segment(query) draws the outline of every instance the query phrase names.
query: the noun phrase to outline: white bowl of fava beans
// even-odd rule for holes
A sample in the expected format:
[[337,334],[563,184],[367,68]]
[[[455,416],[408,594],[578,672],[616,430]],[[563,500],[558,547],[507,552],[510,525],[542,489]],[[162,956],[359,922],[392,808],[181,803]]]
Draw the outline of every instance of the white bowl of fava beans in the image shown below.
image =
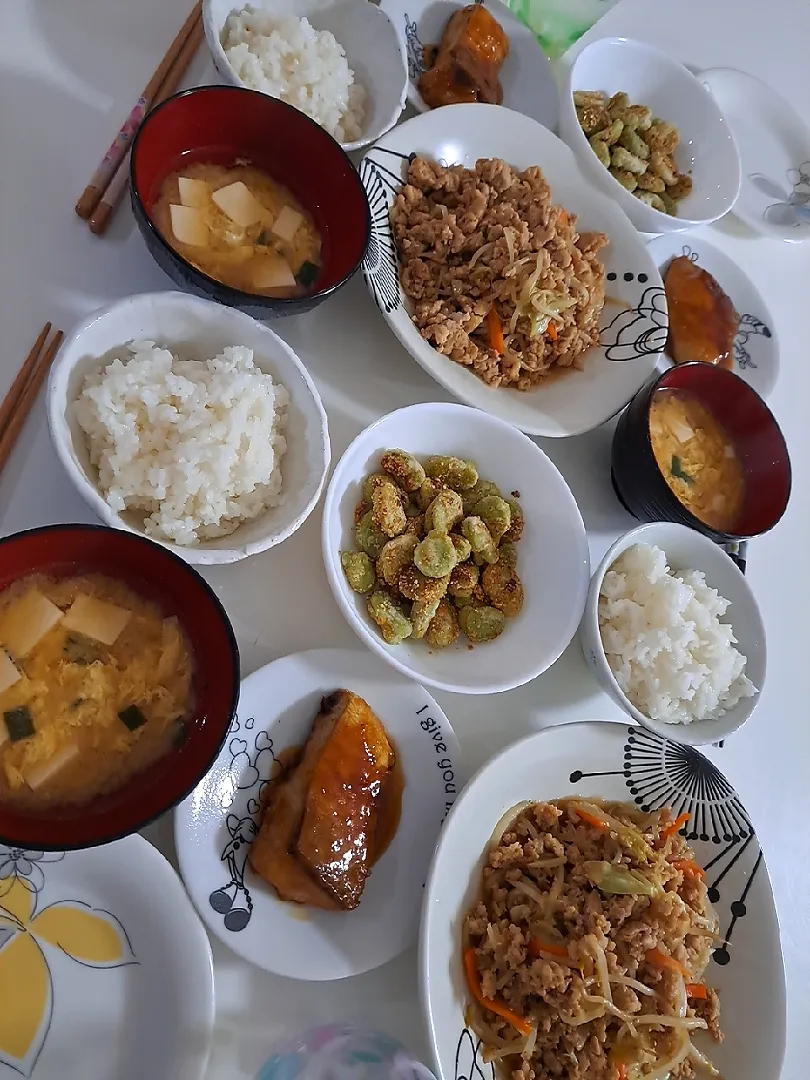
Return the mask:
[[[584,525],[573,495],[556,467],[536,444],[511,425],[482,411],[452,403],[423,403],[391,412],[361,432],[348,448],[334,469],[325,500],[322,533],[323,554],[327,578],[338,605],[360,640],[395,668],[425,685],[457,693],[486,694],[504,691],[524,684],[549,668],[572,640],[585,605],[589,579],[589,553]],[[352,590],[341,562],[341,553],[358,551],[355,526],[365,478],[381,470],[382,455],[393,448],[408,452],[422,465],[433,455],[450,456],[474,462],[480,479],[493,482],[505,499],[518,503],[523,519],[522,536],[513,549],[524,598],[520,612],[504,620],[504,630],[497,639],[473,644],[464,633],[444,649],[410,636],[397,645],[388,644],[369,613],[369,597],[381,591],[377,580],[366,595]],[[480,592],[475,603],[490,604]],[[465,506],[465,513],[474,514],[474,506]]]

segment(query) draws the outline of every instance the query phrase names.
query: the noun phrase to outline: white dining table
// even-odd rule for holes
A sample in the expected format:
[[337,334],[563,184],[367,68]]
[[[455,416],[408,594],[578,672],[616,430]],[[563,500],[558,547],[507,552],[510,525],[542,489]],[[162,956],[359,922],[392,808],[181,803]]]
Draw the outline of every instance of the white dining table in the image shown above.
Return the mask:
[[[104,238],[94,238],[72,210],[78,194],[187,13],[191,0],[0,0],[0,396],[5,393],[44,320],[66,330],[93,309],[134,293],[172,287],[150,256],[125,205]],[[749,274],[771,310],[781,344],[781,374],[770,403],[783,428],[793,463],[793,498],[778,528],[748,546],[748,577],[761,607],[768,636],[768,677],[761,703],[748,724],[721,747],[706,750],[739,792],[760,837],[776,897],[788,987],[787,1049],[782,1080],[802,1080],[810,1074],[810,636],[810,343],[810,244],[791,245],[757,236],[731,216],[703,232]],[[420,1006],[415,947],[376,971],[333,985],[284,979],[254,968],[214,939],[216,1021],[206,1080],[252,1080],[276,1039],[315,1024],[340,1020],[389,1032],[430,1063]],[[809,0],[620,0],[583,40],[620,33],[656,44],[695,69],[736,66],[768,82],[810,123]],[[410,403],[447,398],[393,338],[359,276],[336,296],[307,315],[273,324],[313,374],[328,414],[334,461],[362,428],[387,412]],[[278,548],[231,566],[203,570],[233,621],[245,674],[277,657],[313,647],[360,647],[334,602],[322,568],[319,507],[297,534]],[[620,719],[620,713],[594,682],[575,640],[548,673],[517,690],[491,698],[435,694],[458,734],[468,775],[512,741],[550,725],[590,718]],[[67,480],[52,449],[40,399],[0,479],[0,534],[50,523],[91,521],[93,516]],[[612,423],[577,438],[538,441],[571,485],[585,521],[594,565],[617,536],[634,525],[613,494],[609,471]],[[175,862],[171,814],[146,829],[147,838]],[[189,73],[187,84],[217,81],[204,48]]]

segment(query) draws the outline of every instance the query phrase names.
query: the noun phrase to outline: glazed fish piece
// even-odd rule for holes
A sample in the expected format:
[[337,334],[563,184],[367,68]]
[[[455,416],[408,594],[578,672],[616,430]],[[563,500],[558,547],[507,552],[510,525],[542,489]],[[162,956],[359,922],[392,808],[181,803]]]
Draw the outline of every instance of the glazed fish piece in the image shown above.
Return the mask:
[[296,855],[322,889],[345,911],[358,906],[375,854],[375,836],[381,792],[392,768],[394,755],[383,725],[363,699],[346,690],[340,690],[323,699],[321,716],[328,716],[332,725],[331,733],[318,750],[318,757],[309,777],[306,803],[295,847]]
[[686,255],[673,258],[664,277],[669,314],[669,333],[666,352],[677,363],[696,361],[708,363],[731,369],[733,364],[733,348],[739,325],[739,317],[730,299],[712,275],[694,263]]

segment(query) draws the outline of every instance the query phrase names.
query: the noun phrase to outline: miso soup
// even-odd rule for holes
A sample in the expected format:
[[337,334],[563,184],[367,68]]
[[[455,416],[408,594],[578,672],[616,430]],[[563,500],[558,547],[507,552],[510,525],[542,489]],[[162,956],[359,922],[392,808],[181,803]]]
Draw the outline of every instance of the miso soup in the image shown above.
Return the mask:
[[193,660],[190,645],[176,618],[167,616],[155,605],[120,582],[96,573],[61,579],[40,575],[28,576],[0,594],[0,800],[22,809],[40,810],[59,805],[79,803],[118,788],[163,757],[183,736],[192,705]]
[[250,293],[287,298],[305,295],[313,290],[321,268],[321,238],[311,217],[291,192],[254,166],[242,163],[230,167],[196,162],[165,178],[154,211],[154,221],[167,243],[198,270],[226,285]]
[[663,388],[656,391],[651,404],[649,419],[650,438],[657,465],[666,483],[687,510],[709,527],[722,532],[733,532],[741,512],[744,498],[744,475],[743,466],[733,442],[709,409],[695,395],[676,389]]

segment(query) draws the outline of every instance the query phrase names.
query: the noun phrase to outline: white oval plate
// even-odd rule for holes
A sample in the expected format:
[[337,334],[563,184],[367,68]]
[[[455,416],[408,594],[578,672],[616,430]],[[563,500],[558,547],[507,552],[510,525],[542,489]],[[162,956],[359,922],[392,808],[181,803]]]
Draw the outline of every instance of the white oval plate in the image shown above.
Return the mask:
[[[442,823],[460,787],[458,743],[447,719],[425,689],[397,675],[368,653],[350,650],[315,650],[282,658],[257,671],[243,681],[238,712],[219,758],[189,798],[175,812],[175,833],[180,869],[191,898],[211,932],[247,960],[264,969],[293,978],[317,981],[345,978],[378,967],[411,946],[417,936],[422,889]],[[405,780],[400,823],[392,843],[369,876],[359,907],[350,912],[318,911],[279,901],[271,887],[254,873],[247,862],[248,848],[256,833],[261,789],[270,781],[277,753],[305,742],[323,696],[341,687],[363,697],[383,722],[400,756]]]
[[[483,5],[500,24],[509,40],[509,53],[499,74],[503,92],[503,105],[532,118],[551,130],[557,127],[559,107],[558,92],[550,62],[531,30],[523,23],[499,0],[483,0]],[[466,6],[461,0],[380,0],[380,6],[390,17],[406,51],[408,70],[408,101],[421,112],[429,110],[418,89],[418,80],[424,72],[423,47],[431,45],[438,45],[447,23],[454,12]]]
[[701,238],[691,238],[687,241],[679,235],[663,235],[650,242],[648,249],[656,263],[663,278],[670,261],[677,256],[686,256],[713,276],[731,300],[741,320],[733,349],[734,356],[733,371],[749,383],[762,398],[767,398],[775,386],[779,370],[779,344],[773,319],[757,289],[743,271],[725,254]]
[[6,1080],[21,1076],[35,1080],[144,1080],[200,1080],[208,1060],[214,1017],[213,971],[208,939],[174,870],[153,846],[136,834],[103,847],[65,853],[32,852],[0,846],[0,1077]]
[[[539,447],[509,424],[459,404],[431,402],[413,405],[386,415],[360,433],[345,451],[331,478],[324,504],[322,534],[324,563],[330,587],[343,614],[360,639],[396,669],[426,685],[461,694],[490,694],[510,690],[535,678],[557,661],[572,639],[584,608],[590,576],[589,551],[586,530],[574,496],[556,467]],[[496,640],[472,647],[463,635],[450,647],[432,650],[424,640],[406,640],[394,647],[385,643],[368,614],[367,599],[350,589],[340,561],[340,552],[354,547],[354,516],[364,478],[377,468],[385,449],[403,447],[423,461],[432,454],[451,454],[476,461],[481,476],[496,483],[503,493],[519,491],[525,525],[518,549],[518,573],[526,591],[523,608]]]
[[[389,326],[412,356],[433,378],[462,401],[508,421],[529,434],[556,437],[578,434],[600,425],[622,409],[653,372],[666,340],[668,322],[663,286],[658,271],[639,234],[613,201],[587,184],[570,149],[553,134],[529,118],[502,107],[477,104],[448,106],[419,115],[392,130],[364,157],[359,170],[372,210],[372,236],[363,267],[364,279]],[[502,158],[520,170],[539,164],[550,184],[553,198],[578,215],[582,231],[603,230],[612,241],[600,255],[607,271],[606,293],[617,302],[605,305],[602,321],[601,345],[587,353],[583,372],[574,371],[527,392],[491,388],[470,371],[434,350],[421,336],[410,318],[411,305],[402,295],[389,211],[406,171],[409,156],[418,152],[443,163],[473,167],[478,157]]]
[[741,190],[732,212],[759,233],[790,242],[810,240],[810,131],[789,103],[767,84],[744,72],[731,68],[716,68],[702,72],[699,76],[714,97],[733,133],[740,152],[742,168]]
[[459,955],[463,917],[476,898],[484,856],[491,835],[502,814],[522,800],[542,801],[570,796],[595,797],[631,802],[648,809],[665,806],[692,813],[686,835],[706,876],[725,942],[716,949],[706,979],[721,996],[721,1026],[726,1036],[721,1046],[695,1039],[725,1077],[743,1080],[779,1077],[785,1046],[785,982],[777,919],[769,877],[752,824],[737,794],[715,765],[691,747],[678,745],[642,728],[592,720],[551,728],[513,745],[489,763],[469,782],[444,827],[426,887],[420,942],[420,982],[438,1080],[496,1080],[493,1065],[484,1063],[478,1038],[464,1025],[466,989]]

